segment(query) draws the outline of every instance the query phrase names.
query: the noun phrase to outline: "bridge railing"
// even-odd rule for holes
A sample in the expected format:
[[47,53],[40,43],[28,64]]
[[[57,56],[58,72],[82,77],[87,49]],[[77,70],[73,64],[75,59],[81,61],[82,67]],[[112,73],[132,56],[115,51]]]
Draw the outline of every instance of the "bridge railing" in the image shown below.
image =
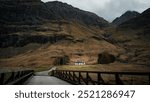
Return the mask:
[[34,71],[32,70],[21,70],[19,71],[5,72],[0,72],[0,85],[10,85],[19,84],[23,84],[27,79],[33,75]]
[[[114,83],[114,84],[119,85],[125,84],[121,78],[121,77],[126,76],[128,78],[130,76],[136,76],[140,77],[144,76],[144,79],[146,76],[146,80],[147,84],[150,84],[150,72],[106,72],[90,71],[82,71],[66,70],[54,70],[53,73],[54,76],[66,81],[67,81],[73,84],[78,84],[78,85],[82,84],[85,85],[83,84],[88,85],[88,84],[95,85],[103,85],[108,84],[103,76],[104,75],[112,75],[110,76],[114,78],[114,81],[113,79]],[[127,78],[126,82],[128,80]],[[143,84],[142,82],[141,84]]]

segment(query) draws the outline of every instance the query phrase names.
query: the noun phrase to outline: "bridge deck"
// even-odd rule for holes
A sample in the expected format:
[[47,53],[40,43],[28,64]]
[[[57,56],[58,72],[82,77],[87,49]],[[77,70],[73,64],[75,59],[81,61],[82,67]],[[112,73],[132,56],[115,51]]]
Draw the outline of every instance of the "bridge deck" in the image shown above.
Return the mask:
[[70,85],[70,83],[68,83],[65,81],[59,79],[55,77],[47,76],[35,76],[31,77],[28,81],[25,82],[26,85]]
[[55,68],[52,68],[51,70],[40,72],[35,73],[35,75],[33,76],[23,84],[28,85],[71,85],[71,84],[67,82],[52,76],[48,76],[48,73],[53,70],[55,70]]

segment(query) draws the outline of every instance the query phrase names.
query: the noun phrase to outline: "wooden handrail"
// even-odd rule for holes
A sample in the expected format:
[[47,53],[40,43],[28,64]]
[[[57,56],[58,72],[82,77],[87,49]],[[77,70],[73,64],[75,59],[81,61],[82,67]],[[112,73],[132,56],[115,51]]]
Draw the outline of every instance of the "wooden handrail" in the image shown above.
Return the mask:
[[[127,72],[123,71],[125,72],[121,71],[117,72],[103,71],[84,71],[68,70],[54,70],[53,75],[59,78],[69,82],[73,84],[87,84],[85,85],[91,84],[96,85],[94,84],[98,85],[103,84],[108,84],[104,82],[106,81],[102,78],[103,73],[104,74],[109,75],[114,75],[115,79],[115,84],[122,85],[120,84],[124,84],[120,77],[122,75],[124,75],[129,76],[127,75],[134,76],[147,76],[148,80],[148,84],[150,84],[150,72],[129,72],[125,71]],[[97,80],[95,80],[89,75],[91,74],[95,74],[97,75],[96,79],[97,77]],[[83,75],[84,74],[86,75]]]
[[23,84],[27,79],[33,75],[34,71],[32,70],[23,70],[19,71],[15,71],[9,72],[11,71],[7,72],[0,72],[0,85],[8,85],[19,84]]
[[54,71],[59,71],[64,72],[62,71],[69,72],[75,72],[88,73],[86,72],[91,73],[96,73],[109,74],[119,73],[120,74],[125,74],[123,75],[128,74],[141,75],[150,74],[150,72],[138,72],[134,71],[136,72],[123,71],[111,71],[113,72],[107,71],[84,71],[80,70],[82,71],[72,70],[56,70]]

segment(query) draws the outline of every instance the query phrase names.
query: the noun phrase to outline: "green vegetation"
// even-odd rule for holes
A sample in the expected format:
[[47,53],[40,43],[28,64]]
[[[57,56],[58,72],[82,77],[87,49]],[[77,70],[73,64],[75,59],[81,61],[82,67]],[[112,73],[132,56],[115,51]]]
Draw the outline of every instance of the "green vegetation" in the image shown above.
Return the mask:
[[100,66],[101,65],[84,65],[80,66],[70,65],[64,65],[62,66],[58,66],[57,70],[76,70],[89,71],[98,71]]
[[34,70],[33,68],[34,72],[38,72],[45,71],[49,70],[52,66],[48,67],[36,67]]

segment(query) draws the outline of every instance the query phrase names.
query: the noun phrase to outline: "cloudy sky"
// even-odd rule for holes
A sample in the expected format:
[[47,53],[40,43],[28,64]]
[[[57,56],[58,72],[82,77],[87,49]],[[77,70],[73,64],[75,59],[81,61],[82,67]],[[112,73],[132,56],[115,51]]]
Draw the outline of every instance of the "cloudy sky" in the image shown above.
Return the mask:
[[[148,8],[150,8],[150,0],[57,0],[59,1],[67,3],[72,5],[73,6],[74,6],[87,11],[93,12],[109,21],[111,21],[122,14],[128,10],[134,11],[133,10],[140,12],[142,12]],[[45,2],[50,1],[55,1],[53,0],[41,0]]]

